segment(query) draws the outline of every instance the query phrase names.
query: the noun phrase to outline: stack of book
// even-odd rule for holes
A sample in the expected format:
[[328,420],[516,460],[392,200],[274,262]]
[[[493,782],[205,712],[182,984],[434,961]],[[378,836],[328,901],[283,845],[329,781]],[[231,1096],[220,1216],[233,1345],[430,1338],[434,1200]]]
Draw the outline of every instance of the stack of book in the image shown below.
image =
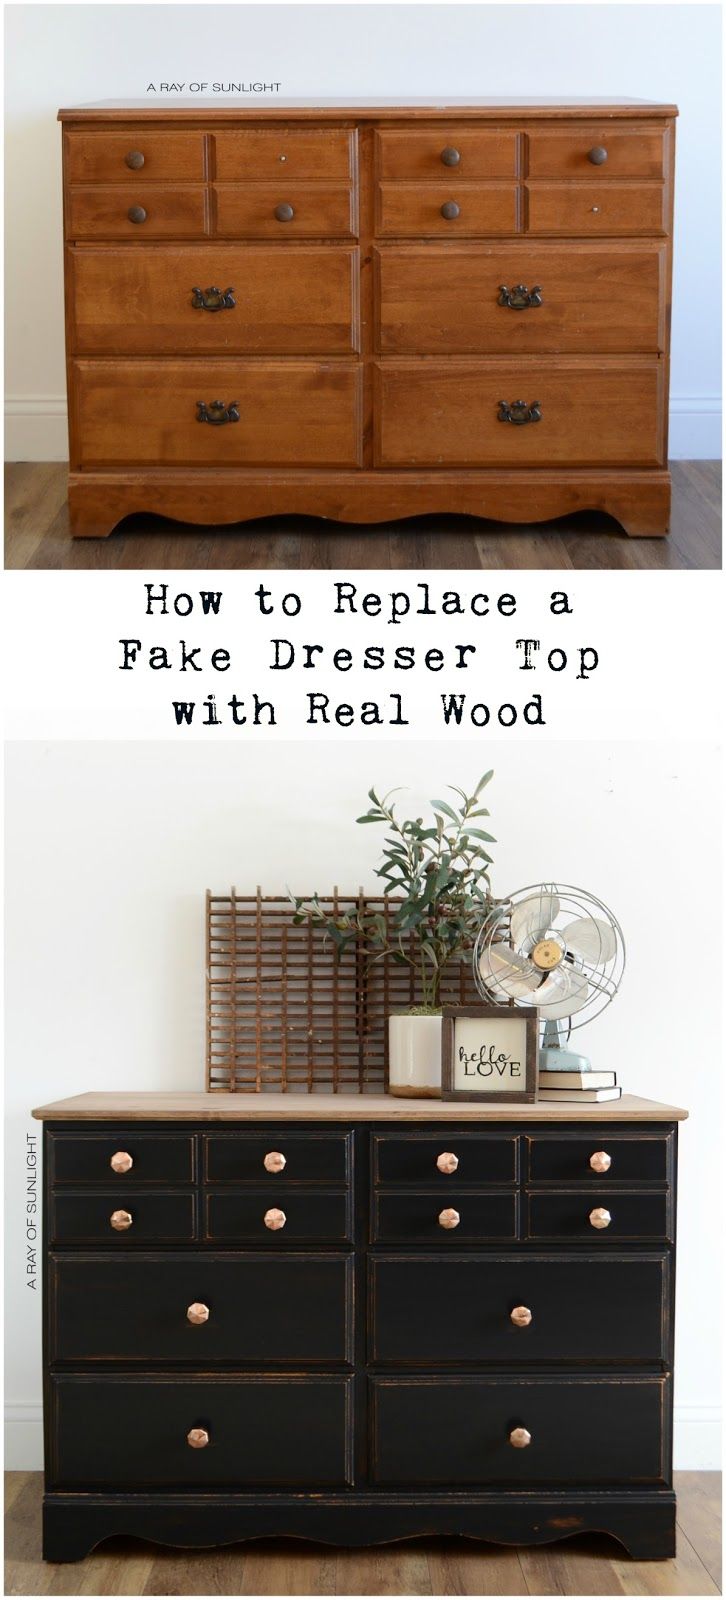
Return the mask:
[[559,1102],[582,1102],[586,1103],[616,1100],[622,1095],[617,1083],[615,1071],[605,1070],[569,1071],[561,1070],[539,1070],[538,1099]]

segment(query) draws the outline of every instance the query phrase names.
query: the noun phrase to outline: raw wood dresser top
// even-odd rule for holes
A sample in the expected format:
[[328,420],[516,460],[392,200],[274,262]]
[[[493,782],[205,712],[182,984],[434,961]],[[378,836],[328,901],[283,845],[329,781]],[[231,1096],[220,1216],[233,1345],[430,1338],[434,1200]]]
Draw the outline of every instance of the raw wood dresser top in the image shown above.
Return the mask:
[[310,118],[317,121],[353,116],[357,119],[398,118],[450,118],[470,115],[495,120],[604,116],[636,118],[672,117],[678,114],[675,105],[628,98],[575,97],[564,101],[552,97],[446,98],[440,100],[413,98],[288,99],[285,103],[267,98],[180,98],[151,103],[147,100],[110,100],[59,110],[58,115],[60,121],[165,120],[175,117],[181,120],[239,118],[270,119]]
[[431,1098],[419,1099],[381,1095],[331,1094],[231,1093],[129,1091],[85,1093],[33,1109],[32,1116],[40,1120],[116,1120],[220,1122],[256,1121],[391,1121],[460,1122],[665,1121],[686,1120],[687,1110],[627,1094],[618,1101],[598,1103],[494,1103],[483,1107],[479,1102],[444,1102]]

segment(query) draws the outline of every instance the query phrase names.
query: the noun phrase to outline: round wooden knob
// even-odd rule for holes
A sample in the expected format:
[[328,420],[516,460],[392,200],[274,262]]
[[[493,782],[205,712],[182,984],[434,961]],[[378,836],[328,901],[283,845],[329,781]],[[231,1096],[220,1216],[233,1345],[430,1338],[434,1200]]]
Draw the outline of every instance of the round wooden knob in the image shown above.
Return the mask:
[[440,1172],[446,1174],[450,1174],[454,1172],[458,1169],[459,1159],[453,1152],[443,1152],[437,1157],[436,1166]]
[[271,1173],[277,1173],[282,1171],[286,1166],[286,1157],[281,1152],[275,1151],[266,1153],[263,1163],[265,1170]]
[[442,217],[447,220],[454,220],[460,215],[460,206],[454,201],[444,202],[440,208]]
[[513,1324],[518,1327],[526,1327],[530,1325],[532,1321],[532,1313],[530,1309],[524,1306],[517,1306],[510,1312],[510,1319]]
[[606,1208],[599,1207],[593,1209],[589,1215],[589,1220],[592,1227],[598,1230],[606,1229],[611,1224],[611,1214]]
[[516,1427],[509,1432],[509,1442],[512,1447],[516,1449],[520,1449],[528,1447],[531,1442],[531,1434],[525,1427]]
[[132,1225],[133,1219],[131,1213],[122,1209],[113,1211],[110,1217],[111,1226],[116,1231],[127,1231]]
[[599,1174],[603,1174],[609,1171],[611,1164],[611,1157],[606,1151],[596,1151],[590,1157],[589,1164],[592,1170]]
[[294,209],[289,203],[280,203],[275,207],[274,214],[276,219],[281,222],[287,222],[293,219],[294,215]]
[[264,1225],[270,1230],[277,1231],[285,1227],[286,1221],[286,1214],[280,1209],[276,1208],[272,1208],[267,1210],[264,1216]]
[[191,1428],[187,1435],[187,1442],[190,1447],[194,1449],[201,1449],[209,1445],[210,1439],[208,1431],[203,1428]]
[[125,157],[125,163],[127,167],[133,170],[138,170],[144,167],[145,161],[145,156],[139,151],[129,151]]
[[459,1226],[460,1220],[460,1214],[455,1208],[446,1208],[439,1213],[438,1220],[440,1226],[447,1230],[454,1229]]
[[119,1151],[114,1153],[110,1159],[110,1165],[113,1171],[118,1174],[124,1174],[131,1170],[133,1166],[133,1159],[131,1155],[124,1151]]
[[202,1325],[208,1321],[210,1314],[209,1309],[204,1303],[194,1302],[188,1307],[186,1315],[189,1322],[195,1325]]
[[461,159],[460,153],[455,147],[445,147],[441,152],[441,160],[444,165],[448,167],[454,167],[458,165]]
[[604,164],[608,158],[608,153],[606,148],[597,146],[592,148],[588,152],[588,160],[593,164],[598,166]]
[[135,224],[140,224],[144,223],[147,217],[147,212],[142,206],[131,206],[127,213],[129,221]]

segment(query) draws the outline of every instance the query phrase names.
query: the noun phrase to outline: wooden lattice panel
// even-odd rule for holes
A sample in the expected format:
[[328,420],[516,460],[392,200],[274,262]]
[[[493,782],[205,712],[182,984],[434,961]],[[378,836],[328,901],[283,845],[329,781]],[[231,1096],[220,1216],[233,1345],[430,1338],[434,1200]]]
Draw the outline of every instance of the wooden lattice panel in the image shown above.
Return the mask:
[[[388,1014],[421,1002],[420,984],[414,969],[387,956],[371,964],[360,942],[338,958],[333,944],[320,927],[293,925],[294,910],[288,898],[237,895],[233,888],[230,895],[207,894],[207,1088],[212,1091],[381,1092],[388,1082]],[[478,999],[469,960],[452,964],[443,977],[443,1004],[468,1004]],[[380,912],[388,922],[394,913],[395,900],[374,896],[334,894],[319,899],[324,909],[334,915],[362,905]]]

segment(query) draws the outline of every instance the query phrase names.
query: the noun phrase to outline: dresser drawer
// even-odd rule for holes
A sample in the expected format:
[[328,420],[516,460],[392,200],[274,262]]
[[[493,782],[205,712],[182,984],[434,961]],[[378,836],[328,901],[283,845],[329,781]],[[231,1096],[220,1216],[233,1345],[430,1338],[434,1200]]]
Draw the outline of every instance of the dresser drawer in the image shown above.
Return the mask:
[[[663,368],[657,362],[637,364],[605,360],[509,361],[497,359],[475,365],[402,362],[382,364],[378,369],[378,463],[385,466],[449,467],[453,466],[658,465],[661,459]],[[509,410],[520,401],[528,409],[537,402],[541,420],[523,425],[500,420],[503,403]]]
[[[497,1378],[373,1379],[373,1478],[378,1483],[466,1485],[509,1482],[525,1489],[536,1484],[661,1483],[665,1478],[664,1404],[666,1379],[620,1377],[591,1379],[577,1377],[505,1380]],[[513,1447],[509,1438],[514,1429],[525,1429],[531,1440],[526,1447]]]
[[48,1138],[50,1180],[52,1184],[101,1184],[105,1181],[118,1183],[119,1192],[151,1183],[183,1184],[193,1182],[195,1175],[195,1141],[191,1136],[180,1134],[142,1134],[128,1128],[106,1134],[49,1133]]
[[444,1193],[439,1189],[426,1194],[379,1192],[375,1198],[372,1225],[373,1242],[397,1242],[415,1244],[441,1243],[448,1239],[455,1243],[515,1239],[517,1232],[517,1202],[514,1193],[489,1194],[485,1195],[453,1189]]
[[[527,135],[527,169],[529,177],[591,180],[605,185],[612,178],[661,179],[664,172],[664,133],[663,129],[616,128],[612,124],[580,126],[576,125],[532,131]],[[601,159],[603,149],[606,153],[606,160]],[[593,161],[590,156],[591,150],[597,158]]]
[[300,237],[353,238],[357,233],[355,192],[346,184],[304,185],[284,181],[275,185],[216,185],[213,194],[216,234],[221,237],[273,238],[284,243]]
[[102,184],[142,182],[175,182],[190,183],[203,182],[206,176],[204,135],[199,132],[169,132],[133,128],[98,132],[70,132],[65,137],[65,177],[69,183],[89,182]]
[[213,1183],[246,1181],[269,1189],[270,1194],[275,1194],[282,1183],[286,1186],[297,1182],[330,1183],[347,1183],[350,1177],[351,1155],[351,1134],[289,1133],[283,1125],[269,1133],[236,1132],[232,1134],[207,1136],[203,1140],[204,1155],[203,1170],[206,1180]]
[[438,124],[422,130],[381,130],[376,135],[377,168],[379,177],[385,179],[433,180],[456,179],[504,178],[516,176],[518,136],[514,131]]
[[596,354],[655,354],[665,348],[665,246],[654,243],[614,247],[602,244],[564,247],[545,243],[536,246],[519,241],[511,245],[444,247],[388,247],[377,252],[378,298],[378,349],[384,354]]
[[141,251],[133,246],[85,247],[68,251],[73,305],[73,346],[75,355],[314,354],[350,354],[358,349],[358,252],[356,248],[300,246],[282,253],[273,245],[206,244],[196,246],[164,245]]
[[313,1242],[343,1243],[352,1240],[353,1230],[351,1197],[347,1193],[331,1192],[315,1193],[308,1190],[282,1188],[271,1185],[263,1190],[213,1193],[207,1193],[205,1237],[211,1241],[241,1241],[267,1245],[272,1250],[284,1249],[288,1243]]
[[[138,362],[77,361],[74,366],[76,456],[79,466],[148,463],[239,466],[278,465],[357,466],[362,438],[359,421],[360,373],[353,365],[217,359],[177,361],[164,360],[151,365]],[[215,403],[221,402],[228,416],[238,412],[239,421],[199,423],[199,408],[203,403],[212,419],[219,415]]]
[[[192,1194],[178,1195],[131,1191],[120,1182],[112,1190],[79,1194],[56,1191],[49,1204],[50,1240],[58,1244],[107,1244],[118,1248],[145,1243],[179,1243],[192,1241],[195,1236],[195,1198]],[[116,1226],[110,1219],[116,1217]]]
[[[135,1255],[58,1255],[50,1259],[51,1360],[61,1361],[185,1362],[203,1367],[219,1361],[291,1363],[351,1363],[353,1345],[352,1312],[353,1256],[302,1254],[196,1254]],[[199,1321],[206,1307],[208,1320]]]
[[282,125],[273,129],[245,129],[215,133],[213,141],[216,179],[228,182],[250,179],[280,182],[300,179],[329,180],[347,180],[354,176],[357,132],[340,129],[310,129]]
[[587,1179],[604,1191],[608,1184],[641,1180],[648,1183],[667,1182],[669,1174],[672,1135],[620,1137],[610,1124],[587,1133],[570,1135],[565,1133],[534,1135],[526,1138],[528,1179],[537,1182],[545,1180],[581,1183]]
[[[484,1186],[493,1183],[514,1183],[517,1177],[517,1138],[455,1131],[444,1125],[438,1135],[372,1135],[373,1176],[375,1184],[430,1186],[443,1194],[470,1185]],[[456,1164],[449,1171],[452,1156]],[[437,1166],[441,1157],[442,1167]]]
[[[619,1256],[607,1251],[597,1261],[573,1254],[479,1256],[454,1252],[450,1255],[370,1256],[369,1269],[370,1361],[404,1366],[470,1362],[497,1362],[506,1366],[535,1365],[540,1362],[655,1362],[668,1359],[663,1311],[669,1288],[669,1262],[666,1254]],[[511,1321],[515,1307],[530,1312],[530,1323]]]
[[666,193],[663,185],[646,183],[611,183],[600,186],[596,181],[588,183],[533,183],[526,185],[527,234],[584,236],[645,235],[662,235],[666,233]]
[[[379,186],[377,232],[384,236],[443,236],[447,238],[514,233],[518,232],[518,190],[515,184],[500,183],[458,184],[455,177],[451,182],[420,184],[383,183]],[[442,207],[453,203],[458,209],[458,214],[448,218],[442,214]]]
[[133,240],[136,245],[157,238],[203,236],[209,232],[206,190],[202,186],[173,187],[160,185],[153,188],[142,182],[133,187],[120,186],[73,188],[68,192],[67,236],[72,239],[97,238]]
[[621,1193],[601,1187],[588,1192],[530,1193],[528,1200],[528,1216],[527,1237],[533,1240],[588,1240],[596,1249],[598,1240],[669,1240],[672,1234],[670,1196],[666,1193]]
[[[138,1377],[127,1374],[116,1377],[59,1376],[52,1383],[51,1450],[51,1481],[56,1488],[126,1486],[137,1492],[148,1486],[197,1488],[217,1484],[235,1488],[285,1484],[296,1488],[350,1483],[352,1380],[344,1377],[224,1376],[217,1377]],[[202,1429],[209,1439],[206,1446],[189,1446],[188,1433]]]

